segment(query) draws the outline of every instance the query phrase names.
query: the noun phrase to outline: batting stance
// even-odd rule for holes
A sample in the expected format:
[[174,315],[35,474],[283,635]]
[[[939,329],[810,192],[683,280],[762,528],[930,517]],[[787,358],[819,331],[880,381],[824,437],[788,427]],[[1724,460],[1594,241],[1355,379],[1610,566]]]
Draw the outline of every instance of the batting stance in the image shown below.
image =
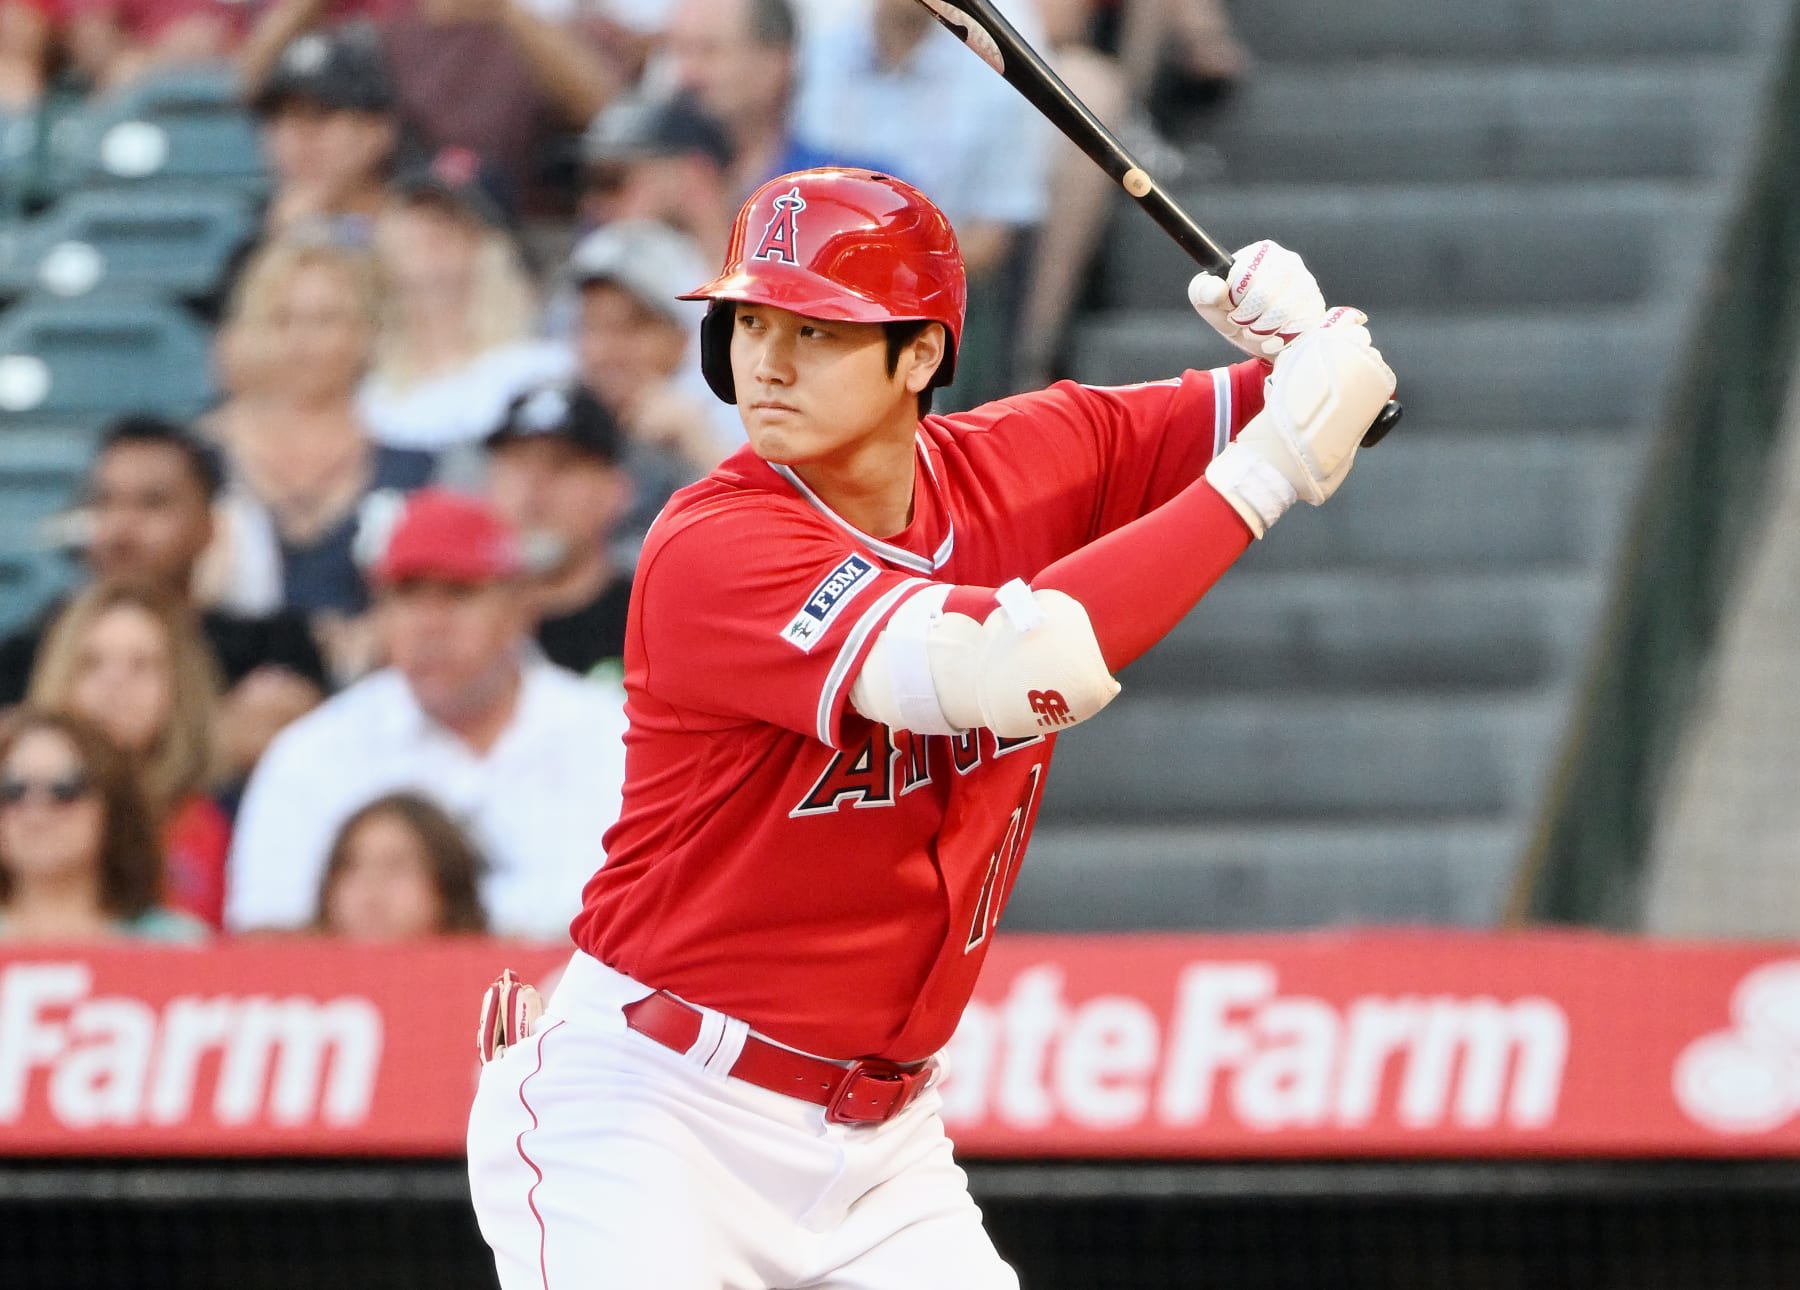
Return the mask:
[[917,189],[870,171],[814,170],[781,177],[754,194],[737,219],[723,274],[691,295],[711,302],[702,345],[705,378],[741,411],[749,446],[671,501],[650,532],[637,574],[626,647],[629,729],[624,807],[571,932],[579,947],[540,1019],[528,987],[498,982],[483,1007],[484,1066],[467,1142],[475,1207],[507,1290],[1016,1287],[986,1235],[939,1118],[937,1053],[965,1007],[1028,843],[1058,734],[1097,715],[1120,690],[1112,675],[1158,641],[1297,499],[1320,505],[1338,489],[1395,382],[1355,310],[1328,310],[1298,256],[1265,241],[1240,252],[1227,278],[1197,277],[1192,302],[1253,361],[1118,390],[1064,384],[953,416],[927,415],[933,389],[952,379],[965,302],[963,263],[951,225]]

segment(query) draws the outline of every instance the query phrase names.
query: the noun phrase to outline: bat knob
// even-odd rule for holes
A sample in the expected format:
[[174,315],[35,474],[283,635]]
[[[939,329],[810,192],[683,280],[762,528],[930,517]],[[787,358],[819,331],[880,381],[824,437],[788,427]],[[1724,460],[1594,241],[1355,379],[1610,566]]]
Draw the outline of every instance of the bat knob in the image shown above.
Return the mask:
[[1361,447],[1374,447],[1396,427],[1402,418],[1403,412],[1401,404],[1397,401],[1389,401],[1371,425],[1361,442]]

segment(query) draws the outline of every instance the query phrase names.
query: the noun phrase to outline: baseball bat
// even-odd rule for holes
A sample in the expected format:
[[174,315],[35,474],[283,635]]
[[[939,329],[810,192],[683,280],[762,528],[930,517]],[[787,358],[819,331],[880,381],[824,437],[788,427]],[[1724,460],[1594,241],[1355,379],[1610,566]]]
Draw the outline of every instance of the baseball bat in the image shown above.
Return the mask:
[[[1070,89],[989,0],[918,0],[942,25],[978,55],[1088,157],[1112,177],[1202,270],[1223,276],[1230,267],[1231,257],[1145,170],[1127,148]],[[1403,410],[1397,401],[1388,402],[1363,439],[1363,446],[1374,446],[1399,422]]]

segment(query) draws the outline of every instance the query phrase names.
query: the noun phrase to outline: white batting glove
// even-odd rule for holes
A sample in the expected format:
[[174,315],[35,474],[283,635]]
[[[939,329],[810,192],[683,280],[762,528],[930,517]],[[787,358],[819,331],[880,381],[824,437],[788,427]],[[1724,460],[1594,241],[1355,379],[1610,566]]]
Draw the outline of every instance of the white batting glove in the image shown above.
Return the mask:
[[1326,304],[1314,277],[1297,254],[1265,238],[1238,251],[1224,278],[1206,272],[1194,277],[1189,286],[1189,299],[1199,314],[1226,339],[1252,357],[1264,358],[1276,355],[1302,333],[1319,325],[1326,313]]
[[1258,538],[1298,499],[1318,507],[1333,495],[1348,474],[1363,436],[1396,388],[1396,377],[1374,347],[1362,312],[1342,307],[1331,312],[1320,325],[1302,334],[1277,357],[1265,386],[1265,407],[1205,469],[1206,480],[1231,504]]

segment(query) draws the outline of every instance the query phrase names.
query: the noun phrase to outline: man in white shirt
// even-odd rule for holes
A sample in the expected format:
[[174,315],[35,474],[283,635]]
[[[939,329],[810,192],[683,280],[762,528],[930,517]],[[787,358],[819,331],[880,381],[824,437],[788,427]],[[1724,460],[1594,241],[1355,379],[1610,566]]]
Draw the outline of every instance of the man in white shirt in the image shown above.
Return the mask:
[[380,795],[403,788],[425,792],[461,822],[489,862],[481,893],[492,931],[541,939],[564,937],[586,880],[603,862],[602,834],[617,818],[623,774],[624,692],[614,683],[584,679],[541,660],[529,643],[532,621],[522,579],[527,570],[516,535],[486,503],[433,488],[410,496],[369,575],[391,664],[343,692],[277,736],[250,782],[238,821],[228,876],[226,923],[232,931],[309,927],[317,912],[320,881],[336,831],[355,810]]
[[[826,149],[850,148],[888,158],[895,174],[931,195],[956,228],[968,275],[969,308],[958,354],[956,385],[945,393],[950,406],[965,407],[1015,392],[1008,353],[1017,321],[1030,238],[1046,211],[1049,128],[1030,105],[913,0],[875,0],[870,9],[847,9],[839,21],[824,23],[806,35],[794,121],[796,131]],[[1037,44],[1043,37],[1034,2],[1015,0],[1005,8],[1024,36]]]

